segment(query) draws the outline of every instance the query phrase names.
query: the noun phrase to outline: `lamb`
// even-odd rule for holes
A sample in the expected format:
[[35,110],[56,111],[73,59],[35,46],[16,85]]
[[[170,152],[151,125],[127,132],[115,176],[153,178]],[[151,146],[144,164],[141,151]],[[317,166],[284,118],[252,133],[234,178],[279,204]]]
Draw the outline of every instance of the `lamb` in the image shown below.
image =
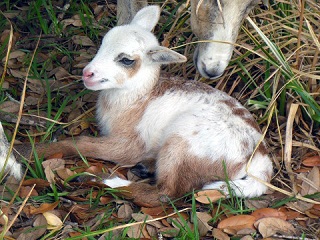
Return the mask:
[[126,186],[130,189],[135,202],[142,202],[149,206],[157,206],[171,198],[177,198],[195,189],[219,189],[228,194],[226,178],[230,179],[230,185],[235,195],[242,197],[256,197],[266,192],[267,186],[262,182],[269,182],[272,175],[272,162],[269,157],[258,126],[251,114],[236,100],[228,95],[203,83],[189,80],[172,80],[159,78],[161,64],[181,63],[186,61],[186,57],[165,47],[159,46],[159,42],[151,31],[160,19],[160,9],[156,6],[149,6],[140,10],[129,24],[115,27],[106,34],[99,50],[94,58],[83,70],[83,82],[88,89],[101,91],[97,104],[97,119],[103,137],[84,137],[52,143],[48,149],[45,145],[36,146],[38,154],[48,156],[58,149],[66,155],[81,154],[88,157],[110,160],[122,165],[135,164],[147,159],[156,159],[155,167],[156,183],[152,185],[146,182],[133,182],[116,177],[104,179],[104,183],[112,187],[121,187]]

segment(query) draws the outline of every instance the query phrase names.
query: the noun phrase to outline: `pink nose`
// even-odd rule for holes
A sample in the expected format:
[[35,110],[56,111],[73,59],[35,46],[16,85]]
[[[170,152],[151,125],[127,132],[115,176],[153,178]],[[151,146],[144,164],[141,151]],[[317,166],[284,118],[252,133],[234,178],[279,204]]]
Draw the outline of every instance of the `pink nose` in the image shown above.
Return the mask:
[[94,76],[94,73],[92,72],[88,69],[89,70],[85,69],[83,71],[83,77],[82,75],[83,80],[86,80],[84,81],[88,80]]

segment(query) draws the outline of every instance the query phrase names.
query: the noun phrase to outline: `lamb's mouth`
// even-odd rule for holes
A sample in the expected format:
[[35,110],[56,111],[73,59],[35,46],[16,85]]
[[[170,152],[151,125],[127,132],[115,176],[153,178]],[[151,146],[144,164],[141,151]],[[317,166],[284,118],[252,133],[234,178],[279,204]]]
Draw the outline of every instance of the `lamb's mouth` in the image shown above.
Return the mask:
[[104,83],[109,81],[110,80],[104,78],[99,81],[100,83]]

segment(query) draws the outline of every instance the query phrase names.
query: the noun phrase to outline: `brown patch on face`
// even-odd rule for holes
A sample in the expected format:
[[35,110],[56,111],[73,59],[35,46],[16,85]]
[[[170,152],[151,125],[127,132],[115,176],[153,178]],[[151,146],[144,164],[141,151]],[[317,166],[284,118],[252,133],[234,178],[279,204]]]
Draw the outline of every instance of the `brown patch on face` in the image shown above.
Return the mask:
[[[169,196],[174,197],[178,197],[195,189],[201,189],[206,183],[218,180],[224,180],[226,179],[223,161],[225,159],[217,159],[213,163],[213,160],[200,158],[189,152],[190,147],[187,141],[179,136],[173,136],[164,145],[158,154],[157,169],[157,183],[160,191]],[[233,163],[229,161],[226,165],[226,171],[229,179],[233,179],[240,170],[245,166],[246,162],[244,158],[244,161],[240,163]]]
[[141,66],[141,60],[139,56],[138,55],[134,55],[133,58],[135,61],[133,65],[125,68],[129,79],[133,77],[139,70]]

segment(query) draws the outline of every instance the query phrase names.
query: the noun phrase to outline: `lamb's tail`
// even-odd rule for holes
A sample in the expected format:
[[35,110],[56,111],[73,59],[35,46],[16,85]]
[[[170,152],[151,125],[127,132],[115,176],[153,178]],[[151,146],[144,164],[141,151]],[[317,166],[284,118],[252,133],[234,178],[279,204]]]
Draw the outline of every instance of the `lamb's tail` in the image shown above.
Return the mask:
[[[270,182],[272,175],[273,170],[272,166],[272,162],[267,154],[263,154],[256,152],[251,162],[248,163],[248,166],[244,166],[244,167],[234,179],[230,179],[229,185],[225,181],[218,181],[206,184],[202,189],[215,189],[220,190],[224,192],[226,196],[230,196],[235,195],[239,197],[244,197],[249,198],[256,197],[260,196],[266,192],[268,188],[264,182]],[[232,189],[232,194],[229,191],[228,185]],[[246,172],[246,167],[248,169]]]

